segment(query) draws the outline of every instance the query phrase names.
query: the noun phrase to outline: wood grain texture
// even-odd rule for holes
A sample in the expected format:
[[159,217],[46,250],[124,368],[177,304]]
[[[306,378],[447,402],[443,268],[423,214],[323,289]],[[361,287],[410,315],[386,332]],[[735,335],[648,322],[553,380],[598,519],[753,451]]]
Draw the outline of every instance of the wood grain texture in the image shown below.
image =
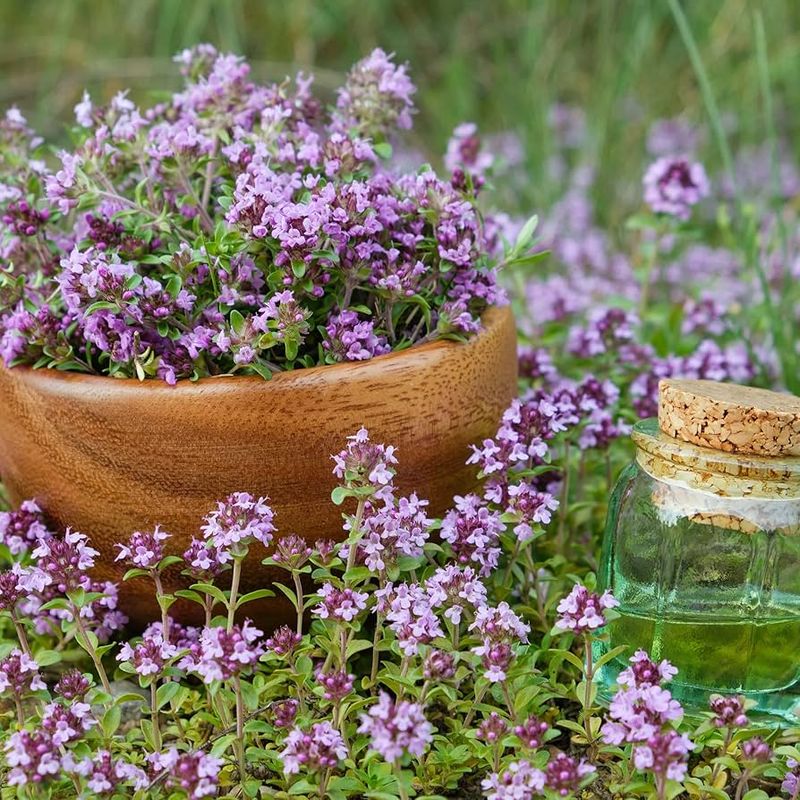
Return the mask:
[[[403,492],[416,491],[431,501],[430,512],[439,515],[450,506],[453,495],[469,491],[475,484],[475,468],[465,466],[469,444],[490,436],[517,390],[516,330],[511,309],[498,307],[484,314],[484,331],[465,344],[435,342],[361,363],[320,367],[278,374],[269,382],[257,377],[209,378],[170,387],[158,381],[140,382],[24,368],[0,369],[0,474],[13,502],[35,497],[57,527],[71,526],[89,535],[100,554],[95,576],[120,582],[125,569],[114,561],[114,543],[160,523],[171,535],[169,550],[180,554],[199,531],[201,518],[233,490],[269,496],[280,534],[297,533],[309,539],[342,538],[341,511],[329,501],[334,482],[331,457],[361,425],[368,427],[372,440],[397,445],[399,462],[397,485]],[[138,627],[159,616],[148,580],[137,579],[120,586],[121,607]],[[265,551],[255,548],[245,568],[244,591],[267,587],[278,573],[285,582],[287,575],[260,565]],[[247,613],[268,629],[286,618],[287,605],[271,600]],[[164,576],[168,592],[187,584],[175,569]],[[175,607],[176,618],[197,622],[194,607],[188,604]]]

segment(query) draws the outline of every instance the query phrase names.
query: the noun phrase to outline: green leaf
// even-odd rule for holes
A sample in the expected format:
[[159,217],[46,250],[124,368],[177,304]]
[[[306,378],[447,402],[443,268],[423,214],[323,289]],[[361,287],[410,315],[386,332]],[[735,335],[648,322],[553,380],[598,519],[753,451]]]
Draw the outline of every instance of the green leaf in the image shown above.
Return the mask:
[[35,653],[34,658],[39,667],[44,667],[59,663],[62,659],[62,654],[54,650],[42,650]]
[[391,158],[393,150],[391,144],[388,142],[379,142],[373,144],[373,150],[381,159],[387,160]]
[[212,584],[204,583],[195,583],[190,588],[194,590],[210,596],[222,603],[227,603],[227,599],[222,590]]
[[619,645],[606,653],[596,661],[594,668],[597,669],[608,663],[623,653],[630,649],[627,645]]
[[120,704],[116,704],[108,708],[104,714],[101,721],[101,726],[104,734],[109,739],[114,735],[118,728],[121,721],[122,708]]
[[238,600],[236,604],[237,609],[246,603],[260,599],[275,596],[274,592],[268,589],[258,589],[242,595]]
[[183,687],[177,681],[172,681],[159,686],[156,692],[156,708],[161,709],[174,698],[177,696]]
[[518,233],[512,252],[516,255],[522,254],[529,246],[538,225],[538,216],[533,214],[526,222]]
[[335,506],[340,506],[351,494],[350,492],[346,487],[338,486],[331,491],[331,499]]
[[239,311],[234,309],[230,314],[229,319],[232,330],[240,337],[244,334],[246,323],[245,319]]

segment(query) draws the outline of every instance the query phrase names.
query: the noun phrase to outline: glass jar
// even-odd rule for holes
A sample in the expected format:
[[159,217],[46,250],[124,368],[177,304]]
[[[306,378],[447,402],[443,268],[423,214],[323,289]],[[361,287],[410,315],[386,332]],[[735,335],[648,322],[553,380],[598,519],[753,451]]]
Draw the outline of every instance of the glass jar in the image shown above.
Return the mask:
[[608,640],[595,644],[600,654],[625,644],[627,651],[603,668],[599,677],[603,695],[610,696],[618,674],[634,651],[644,648],[654,660],[667,659],[680,670],[669,686],[674,696],[687,705],[706,708],[710,694],[741,694],[755,702],[756,710],[797,723],[800,719],[800,457],[744,455],[689,443],[662,433],[655,418],[635,424],[632,437],[637,449],[635,460],[622,474],[610,500],[600,574],[601,589],[609,589],[619,601],[619,617],[608,626]]

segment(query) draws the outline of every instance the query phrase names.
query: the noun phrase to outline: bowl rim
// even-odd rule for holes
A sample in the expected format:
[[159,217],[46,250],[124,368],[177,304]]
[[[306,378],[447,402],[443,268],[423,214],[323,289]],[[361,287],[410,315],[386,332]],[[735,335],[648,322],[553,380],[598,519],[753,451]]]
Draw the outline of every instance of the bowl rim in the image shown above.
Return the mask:
[[45,382],[52,386],[80,385],[108,390],[112,387],[120,391],[187,393],[229,389],[233,386],[259,386],[268,387],[277,383],[295,382],[301,384],[332,380],[367,378],[385,372],[387,368],[404,366],[410,363],[409,356],[413,355],[416,361],[429,366],[440,362],[464,348],[470,348],[483,341],[494,332],[508,324],[514,325],[513,311],[510,304],[489,306],[481,315],[483,328],[465,342],[443,339],[439,339],[383,354],[364,361],[354,361],[281,371],[273,374],[268,380],[258,375],[231,375],[205,376],[197,380],[181,379],[173,386],[157,378],[148,378],[143,381],[132,378],[117,378],[106,375],[58,370],[54,368],[34,368],[28,365],[7,367],[0,362],[0,371],[21,381]]

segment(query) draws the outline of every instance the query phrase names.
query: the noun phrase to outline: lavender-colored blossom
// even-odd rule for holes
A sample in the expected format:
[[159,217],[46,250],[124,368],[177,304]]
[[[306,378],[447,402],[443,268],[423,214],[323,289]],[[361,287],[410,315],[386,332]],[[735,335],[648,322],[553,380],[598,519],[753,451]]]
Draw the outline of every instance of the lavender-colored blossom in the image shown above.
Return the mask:
[[562,752],[558,754],[549,761],[545,772],[545,779],[547,788],[554,793],[563,797],[567,797],[578,790],[583,779],[595,771],[595,767],[583,760],[579,761]]
[[418,583],[403,583],[396,585],[389,583],[376,592],[376,613],[383,615],[397,638],[399,646],[405,656],[417,655],[420,644],[428,644],[436,638],[444,635],[444,631],[432,607],[429,595]]
[[744,700],[744,696],[714,696],[709,701],[710,709],[715,715],[713,720],[715,727],[724,728],[742,727],[747,725],[748,721],[745,711]]
[[517,725],[514,729],[514,733],[521,742],[524,747],[533,750],[538,749],[542,744],[544,740],[544,736],[549,729],[549,725],[535,716],[529,716],[523,724]]
[[601,595],[589,591],[584,585],[576,584],[566,598],[562,599],[557,608],[559,616],[556,622],[556,627],[578,633],[583,633],[595,630],[608,623],[603,611],[616,607],[619,603],[608,590]]
[[119,551],[115,561],[123,560],[139,568],[152,570],[156,568],[165,555],[163,546],[163,542],[171,536],[163,531],[158,524],[152,532],[133,532],[127,544],[115,544]]
[[389,352],[391,348],[384,337],[374,332],[375,323],[371,320],[361,320],[356,311],[344,310],[329,317],[325,330],[326,334],[322,342],[322,347],[331,361],[363,361]]
[[391,493],[386,491],[393,479],[395,473],[394,466],[397,462],[394,446],[370,442],[368,431],[363,427],[355,434],[348,437],[348,443],[345,449],[332,457],[335,463],[333,473],[347,488],[360,488],[371,487],[382,497],[387,497]]
[[226,550],[221,553],[212,540],[197,539],[193,537],[188,548],[183,554],[183,558],[187,565],[187,569],[191,576],[198,580],[206,582],[215,578],[222,572],[228,559]]
[[288,626],[284,625],[276,629],[270,637],[265,640],[265,647],[280,657],[284,657],[292,653],[302,640],[302,635],[295,632]]
[[518,760],[510,763],[502,773],[493,773],[487,778],[482,781],[482,788],[485,794],[486,800],[533,800],[541,795],[545,786],[545,773],[534,767],[527,760]]
[[423,667],[423,676],[426,680],[440,682],[452,679],[455,674],[455,659],[453,654],[439,650],[433,649],[426,655]]
[[286,568],[293,571],[301,569],[307,562],[313,553],[313,549],[309,547],[305,539],[296,535],[288,535],[278,539],[272,559]]
[[144,677],[157,675],[161,674],[167,662],[178,654],[179,650],[176,646],[163,639],[160,633],[144,637],[141,643],[133,645],[129,642],[125,642],[116,657],[118,661],[130,665],[137,674]]
[[99,555],[98,551],[88,545],[88,536],[68,528],[62,538],[46,538],[41,540],[32,554],[37,561],[37,566],[47,575],[48,583],[62,593],[66,593],[71,590],[80,587],[85,577],[85,573],[94,566],[95,556]]
[[126,784],[135,791],[145,789],[149,784],[149,779],[144,770],[122,759],[115,759],[109,751],[100,749],[91,756],[76,762],[69,752],[63,761],[65,770],[82,777],[93,794],[103,796],[111,796],[117,792],[121,783]]
[[163,752],[153,754],[150,758],[151,769],[156,772],[167,772],[165,783],[166,789],[180,789],[192,800],[202,800],[202,798],[216,797],[218,793],[218,775],[224,763],[222,759],[201,751],[182,753],[174,746]]
[[627,667],[619,673],[617,681],[620,686],[631,688],[643,688],[651,686],[657,686],[672,679],[679,672],[670,662],[665,659],[658,663],[652,661],[646,651],[638,650],[629,660],[631,666]]
[[11,554],[17,556],[36,546],[43,539],[49,538],[53,535],[46,526],[41,509],[34,500],[25,500],[16,511],[0,511],[0,543],[8,547]]
[[62,769],[61,756],[58,746],[49,735],[42,731],[30,731],[23,729],[10,734],[4,745],[5,759],[10,770],[5,778],[9,786],[39,785],[59,775]]
[[407,129],[412,128],[412,115],[414,111],[412,96],[416,90],[408,75],[407,65],[398,66],[392,61],[393,55],[387,55],[381,48],[376,48],[371,54],[357,63],[348,75],[345,85],[339,92],[337,98],[337,118],[342,128],[354,128],[368,135],[386,134],[394,128]]
[[692,161],[687,157],[663,157],[656,160],[647,170],[643,179],[645,202],[656,212],[667,214],[682,220],[688,220],[692,207],[710,194],[710,187],[708,179],[702,164]]
[[642,685],[644,686],[622,689],[617,692],[610,703],[608,719],[601,728],[602,739],[608,744],[617,745],[626,742],[638,742],[645,741],[657,733],[668,723],[681,719],[683,710],[668,690],[656,685]]
[[347,757],[348,751],[340,733],[328,721],[313,724],[307,732],[299,728],[293,729],[285,739],[284,748],[280,755],[283,766],[284,773],[288,775],[299,773],[301,770],[308,773],[335,768],[341,760]]
[[454,563],[439,568],[425,581],[425,587],[431,607],[443,616],[455,625],[459,625],[465,612],[474,613],[478,608],[486,605],[487,595],[486,587],[472,567],[460,567]]
[[646,742],[634,748],[633,753],[633,762],[637,770],[650,772],[655,776],[657,781],[663,782],[667,779],[681,781],[685,776],[687,768],[688,756],[693,748],[693,743],[685,736],[672,729],[669,729],[662,733],[657,733],[649,737]]
[[18,697],[40,690],[46,689],[46,685],[40,675],[38,665],[33,657],[15,648],[4,658],[0,662],[0,694],[9,690]]
[[273,523],[274,514],[265,497],[257,498],[246,492],[237,492],[230,495],[226,500],[218,502],[216,510],[208,514],[201,529],[206,540],[216,548],[219,554],[220,560],[228,560],[228,556],[238,557],[255,540],[266,547],[271,544],[276,527]]
[[766,763],[770,761],[773,755],[772,749],[766,741],[760,737],[756,736],[741,742],[741,749],[742,759],[745,763],[753,765]]
[[514,514],[516,518],[513,530],[520,542],[524,543],[531,540],[535,535],[534,526],[548,525],[552,519],[552,513],[558,509],[560,503],[551,493],[539,491],[527,482],[508,486],[509,506],[508,511]]
[[313,609],[313,613],[322,619],[328,619],[345,622],[351,622],[366,608],[369,595],[364,592],[359,592],[349,588],[337,588],[330,583],[325,583],[319,591],[321,602]]
[[447,513],[443,519],[440,534],[442,539],[449,543],[459,564],[466,565],[476,565],[481,575],[489,575],[497,566],[500,554],[499,537],[506,527],[502,521],[499,512],[491,510],[476,494],[454,497],[455,508]]
[[370,738],[370,747],[381,755],[383,759],[391,763],[397,762],[407,753],[414,756],[421,756],[433,737],[433,726],[428,722],[420,705],[410,701],[395,701],[385,692],[381,691],[377,702],[365,713],[361,715],[358,732],[367,734]]
[[323,695],[324,699],[335,703],[340,701],[352,691],[354,683],[355,676],[344,671],[336,671],[324,672],[320,669],[316,674],[317,683],[323,688]]
[[512,645],[517,642],[526,642],[530,627],[519,618],[504,600],[497,607],[483,606],[477,610],[474,622],[470,626],[470,631],[476,631],[481,638],[483,644],[472,648],[472,652],[481,657],[484,670],[484,677],[491,682],[501,682],[507,678],[507,670],[514,656]]
[[790,796],[790,798],[796,798],[800,792],[800,762],[793,758],[788,758],[786,764],[788,771],[785,775],[781,785],[781,790]]
[[66,706],[56,703],[50,703],[45,706],[42,713],[41,729],[50,736],[53,743],[59,747],[78,740],[96,723],[90,707],[87,703],[78,701]]
[[79,669],[71,669],[64,673],[54,687],[54,693],[67,701],[82,700],[90,689],[91,684],[88,678]]
[[216,681],[224,681],[248,671],[256,665],[265,651],[263,643],[258,642],[263,633],[247,620],[241,625],[236,625],[229,631],[221,627],[207,627],[203,629],[195,652],[189,654],[178,665],[197,675],[208,685]]
[[496,712],[492,712],[479,724],[477,732],[477,737],[481,740],[489,744],[493,744],[499,742],[505,736],[509,729],[507,721]]
[[271,710],[274,725],[279,728],[287,728],[293,725],[296,716],[299,709],[299,702],[293,699],[289,699],[278,702],[274,705]]
[[461,170],[478,179],[482,178],[494,163],[494,156],[483,148],[476,123],[466,122],[456,127],[448,143],[444,161],[446,169],[451,173]]

